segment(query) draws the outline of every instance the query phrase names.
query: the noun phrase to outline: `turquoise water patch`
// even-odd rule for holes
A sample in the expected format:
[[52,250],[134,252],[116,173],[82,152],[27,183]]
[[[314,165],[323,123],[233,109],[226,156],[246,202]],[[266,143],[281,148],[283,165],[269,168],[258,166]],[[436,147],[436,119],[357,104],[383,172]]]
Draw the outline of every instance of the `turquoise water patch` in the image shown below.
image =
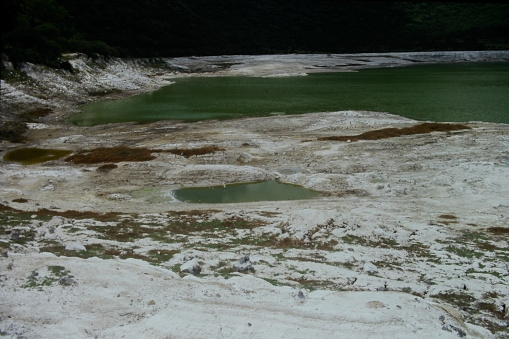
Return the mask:
[[239,184],[198,188],[183,188],[172,192],[174,198],[180,201],[195,203],[234,203],[245,202],[268,201],[301,200],[314,198],[320,195],[320,192],[313,191],[297,185],[285,184],[274,181],[266,181],[255,183]]
[[82,112],[70,116],[72,124],[83,126],[132,121],[147,123],[162,120],[174,120],[195,121],[211,119],[228,119],[246,116],[263,116],[347,110],[365,110],[391,113],[418,120],[444,122],[480,121],[502,123],[509,123],[509,63],[457,63],[453,64],[438,64],[362,70],[358,72],[313,73],[306,76],[286,77],[195,77],[175,79],[175,83],[157,91],[119,100],[98,102],[81,106]]

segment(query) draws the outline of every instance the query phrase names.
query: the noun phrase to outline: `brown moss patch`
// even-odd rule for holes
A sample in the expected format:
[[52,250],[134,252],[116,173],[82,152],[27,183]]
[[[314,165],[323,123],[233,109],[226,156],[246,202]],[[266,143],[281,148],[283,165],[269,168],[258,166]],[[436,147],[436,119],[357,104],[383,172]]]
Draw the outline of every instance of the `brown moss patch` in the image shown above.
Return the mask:
[[509,234],[509,228],[501,227],[491,227],[487,229],[489,232],[497,235]]
[[31,211],[29,212],[21,210],[2,204],[0,204],[0,212],[11,213],[17,213],[24,214],[28,213],[31,215],[46,216],[50,217],[55,216],[61,216],[66,218],[77,219],[94,219],[102,221],[106,221],[111,220],[117,217],[121,214],[116,212],[100,213],[92,211],[74,211],[76,210],[59,211],[51,210],[43,208],[36,211]]
[[23,135],[28,129],[26,122],[35,122],[40,118],[45,116],[51,113],[53,111],[50,109],[41,107],[31,110],[19,115],[15,120],[8,120],[0,122],[0,140],[4,140],[16,143],[23,143],[27,141],[27,138]]
[[146,148],[133,148],[125,146],[119,146],[110,148],[104,147],[89,150],[84,150],[70,156],[65,159],[67,161],[76,164],[87,164],[106,163],[129,162],[149,161],[157,158],[152,153],[153,151]]
[[203,146],[205,147],[195,148],[188,148],[190,149],[183,148],[179,148],[168,150],[154,150],[154,152],[166,152],[181,156],[183,156],[186,158],[190,158],[191,156],[195,156],[208,154],[212,154],[216,152],[223,151],[226,149],[215,146]]
[[21,212],[21,211],[12,207],[2,204],[0,204],[0,212]]
[[445,214],[443,215],[439,215],[438,217],[442,219],[452,220],[456,220],[457,218],[456,216],[452,215]]
[[0,123],[0,140],[9,141],[15,143],[22,143],[26,142],[26,138],[22,135],[27,131],[28,128],[25,122],[17,121],[6,121]]
[[103,166],[98,167],[96,171],[102,173],[107,173],[114,169],[118,168],[119,167],[115,164],[109,163],[110,164],[101,165]]
[[458,219],[456,216],[448,214],[442,214],[444,215],[439,215],[438,218],[441,219],[439,222],[444,225],[456,224]]
[[34,122],[38,119],[46,116],[53,112],[53,110],[49,108],[40,107],[32,110],[26,113],[25,116],[27,122]]
[[388,128],[366,132],[358,135],[346,136],[340,136],[320,137],[316,140],[325,141],[323,140],[340,141],[376,140],[410,135],[419,134],[424,134],[434,132],[447,132],[467,129],[471,129],[469,126],[458,124],[430,123],[423,123],[412,127],[398,128]]
[[59,216],[71,219],[93,219],[101,221],[109,221],[113,220],[118,217],[119,213],[113,212],[103,213],[99,213],[91,211],[77,211],[73,210],[61,211],[55,211],[47,209],[41,209],[32,213],[41,216]]

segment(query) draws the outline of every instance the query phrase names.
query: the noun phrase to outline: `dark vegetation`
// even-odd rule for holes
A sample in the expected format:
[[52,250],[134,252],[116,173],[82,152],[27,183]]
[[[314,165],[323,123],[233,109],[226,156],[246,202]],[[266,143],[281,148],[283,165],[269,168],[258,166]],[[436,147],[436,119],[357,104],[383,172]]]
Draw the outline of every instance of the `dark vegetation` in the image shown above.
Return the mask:
[[208,154],[212,154],[216,152],[225,151],[225,150],[226,149],[215,146],[203,146],[203,147],[187,149],[182,148],[178,148],[169,150],[156,150],[154,151],[161,152],[168,152],[176,155],[183,156],[186,158],[190,158],[191,156],[195,156]]
[[501,325],[506,317],[502,306],[491,300],[497,297],[497,292],[486,292],[480,301],[465,291],[460,291],[448,290],[431,296],[431,297],[450,304],[465,312],[468,314],[483,314],[488,316],[475,318],[469,315],[466,316],[466,320],[477,325],[484,327],[495,333],[504,333],[508,327]]
[[107,173],[114,169],[118,168],[118,165],[110,163],[109,164],[105,164],[99,167],[98,167],[96,171],[99,172],[103,173]]
[[27,130],[27,126],[25,121],[0,121],[0,140],[9,141],[15,143],[22,143],[26,141],[26,139],[23,135]]
[[147,148],[133,148],[125,146],[118,146],[114,147],[102,147],[90,150],[82,150],[64,159],[75,164],[86,164],[111,163],[100,166],[98,169],[99,172],[107,172],[118,167],[112,163],[123,162],[129,162],[148,161],[157,158],[151,153],[170,153],[188,158],[192,156],[211,154],[220,151],[225,151],[225,149],[214,146],[205,146],[197,148],[193,148],[187,149],[183,148],[179,148],[167,150],[163,150],[159,149],[151,150]]
[[108,221],[114,218],[118,217],[119,213],[112,212],[106,213],[100,213],[89,211],[73,211],[75,210],[59,211],[49,210],[44,208],[36,211],[25,212],[6,205],[0,203],[0,217],[4,217],[7,215],[17,215],[21,217],[27,216],[28,221],[31,217],[31,215],[36,215],[37,217],[49,219],[54,216],[59,216],[67,218],[82,219],[95,219],[101,221]]
[[493,234],[497,235],[501,235],[508,234],[509,236],[509,227],[491,227],[487,230]]
[[469,126],[458,124],[428,123],[423,123],[412,127],[400,128],[388,128],[370,131],[358,135],[348,136],[340,136],[320,137],[316,140],[324,141],[328,140],[337,141],[347,141],[370,140],[376,140],[410,135],[419,134],[424,134],[434,132],[446,132],[471,129]]
[[[6,119],[0,122],[0,140],[4,140],[16,143],[22,143],[26,141],[26,139],[23,134],[27,131],[27,122],[36,122],[40,118],[45,116],[52,112],[52,109],[42,108],[37,108],[29,111],[20,115],[18,119],[14,121]],[[2,79],[4,74],[2,70]]]
[[111,55],[141,57],[165,57],[191,55],[301,53],[343,53],[400,51],[509,49],[509,5],[495,2],[429,2],[298,0],[158,0],[145,1],[121,0],[102,1],[53,0],[4,0],[1,21],[3,52],[16,64],[27,61],[68,69],[69,65],[60,55],[67,52],[81,52],[93,57],[100,55]]
[[[65,245],[52,239],[42,240],[39,244],[41,252],[50,252],[60,256],[87,258],[98,257],[105,259],[116,258],[135,258],[157,265],[166,263],[176,254],[191,248],[206,252],[215,250],[224,251],[235,249],[270,249],[275,251],[274,258],[281,260],[290,260],[326,264],[326,256],[316,251],[335,251],[338,245],[342,246],[357,245],[372,248],[383,248],[404,251],[411,260],[440,264],[441,260],[427,245],[417,242],[401,245],[389,238],[369,239],[351,234],[341,238],[340,243],[334,240],[322,242],[316,239],[281,238],[279,233],[239,232],[260,229],[268,224],[264,219],[234,216],[221,220],[215,217],[217,210],[172,211],[165,213],[163,222],[160,218],[151,219],[146,215],[119,213],[109,213],[101,214],[89,211],[60,211],[43,209],[36,211],[24,211],[0,204],[0,233],[6,241],[0,242],[0,250],[29,244],[37,238],[36,228],[22,227],[35,221],[47,221],[56,215],[71,219],[93,219],[112,223],[108,225],[97,225],[93,222],[77,225],[63,225],[61,229],[69,234],[87,234],[90,238],[105,239],[113,242],[88,242],[84,251],[67,251]],[[505,334],[506,305],[500,303],[504,296],[489,290],[477,299],[465,284],[461,289],[443,291],[428,296],[438,301],[448,303],[461,311],[468,322],[485,327],[494,333]],[[503,227],[489,227],[488,232],[466,230],[456,239],[451,239],[451,245],[468,244],[459,253],[457,246],[453,252],[465,258],[477,257],[480,252],[470,249],[488,242],[502,240],[509,231]],[[294,274],[281,276],[276,279],[263,278],[275,285],[283,285],[290,281],[298,282],[302,288],[313,290],[318,288],[335,290],[342,287],[331,280],[314,280],[310,272],[295,269]],[[31,275],[22,287],[39,288],[56,284],[73,284],[72,277],[64,267],[48,266],[50,277]],[[488,250],[492,256],[484,258],[478,269],[468,268],[466,275],[494,276],[503,280],[503,275],[485,264],[495,258],[507,263],[507,249],[494,246],[490,249],[479,248],[484,253]],[[216,266],[210,266],[210,274],[230,277],[235,271],[230,262],[222,261]],[[374,263],[377,267],[392,270],[401,270],[399,262],[382,260]],[[140,239],[154,240],[153,246],[143,248],[132,243]],[[354,271],[359,263],[336,263],[328,262]],[[439,215],[440,219],[458,220],[452,214]],[[402,291],[425,297],[405,287]],[[298,255],[295,249],[312,251]],[[171,268],[180,274],[180,264]],[[196,238],[203,239],[196,243]],[[429,279],[429,284],[436,283]]]
[[116,147],[102,147],[91,150],[84,150],[76,153],[65,159],[67,161],[76,164],[85,164],[108,163],[124,162],[145,161],[152,160],[156,158],[152,153],[152,151],[146,148],[133,148],[125,146],[118,146]]

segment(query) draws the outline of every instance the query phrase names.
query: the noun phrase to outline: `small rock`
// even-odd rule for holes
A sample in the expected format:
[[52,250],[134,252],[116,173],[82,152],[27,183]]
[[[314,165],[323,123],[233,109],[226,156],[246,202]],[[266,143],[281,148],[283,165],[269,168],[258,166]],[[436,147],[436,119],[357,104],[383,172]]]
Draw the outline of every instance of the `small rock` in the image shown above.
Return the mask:
[[46,223],[46,227],[50,228],[52,227],[54,228],[67,224],[71,223],[70,222],[68,219],[60,216],[54,216],[53,218]]
[[67,286],[75,285],[76,283],[76,282],[73,278],[73,276],[66,276],[68,277],[64,277],[60,278],[59,283],[60,285]]
[[443,325],[445,322],[445,316],[443,315],[442,314],[439,318],[439,319],[442,323]]
[[356,283],[354,282],[356,282],[358,278],[356,277],[351,277],[347,278],[347,281],[348,285],[352,285]]
[[364,272],[371,273],[377,273],[378,271],[377,267],[373,264],[369,262],[366,262],[364,265],[363,270]]
[[11,231],[10,239],[14,241],[17,241],[19,239],[20,235],[20,233],[18,232],[13,231],[12,233]]
[[442,330],[450,332],[456,332],[457,336],[460,337],[466,337],[466,332],[465,332],[461,329],[455,326],[452,325],[442,326]]
[[65,250],[76,251],[86,251],[86,250],[85,246],[78,242],[71,242],[66,245]]
[[153,300],[149,300],[147,303],[147,305],[155,305],[155,301]]
[[181,272],[185,272],[194,274],[198,274],[201,272],[201,268],[199,264],[198,263],[197,259],[193,259],[181,265],[180,270]]
[[233,268],[238,272],[244,272],[252,269],[252,264],[250,260],[249,256],[246,255],[233,265]]
[[293,297],[299,302],[302,303],[306,300],[306,296],[302,290],[300,290],[296,293],[293,293]]
[[379,301],[370,301],[366,303],[366,307],[369,308],[384,308],[386,306],[383,302]]

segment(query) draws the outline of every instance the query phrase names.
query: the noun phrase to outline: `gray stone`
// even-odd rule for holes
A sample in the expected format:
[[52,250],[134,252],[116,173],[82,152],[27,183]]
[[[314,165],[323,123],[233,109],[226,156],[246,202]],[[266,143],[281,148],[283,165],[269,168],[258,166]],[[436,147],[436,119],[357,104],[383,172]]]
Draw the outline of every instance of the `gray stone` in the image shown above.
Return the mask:
[[67,244],[65,248],[66,250],[75,251],[86,251],[86,247],[80,243],[78,242],[71,242]]
[[245,255],[247,256],[242,257],[238,262],[233,265],[233,268],[238,272],[243,272],[248,271],[252,269],[252,264],[250,260],[249,256]]
[[201,268],[199,264],[198,263],[197,259],[192,259],[181,265],[180,270],[181,272],[185,272],[194,274],[198,274],[201,272]]
[[369,262],[366,262],[364,265],[363,270],[364,272],[371,273],[377,273],[378,271],[377,267],[373,264]]

